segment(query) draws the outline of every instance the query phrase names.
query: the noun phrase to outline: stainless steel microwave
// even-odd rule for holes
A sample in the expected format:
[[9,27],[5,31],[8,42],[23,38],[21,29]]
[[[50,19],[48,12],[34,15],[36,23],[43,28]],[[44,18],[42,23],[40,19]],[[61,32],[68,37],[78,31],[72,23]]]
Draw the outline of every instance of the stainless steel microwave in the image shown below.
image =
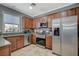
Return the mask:
[[40,23],[40,28],[47,28],[48,27],[47,23]]

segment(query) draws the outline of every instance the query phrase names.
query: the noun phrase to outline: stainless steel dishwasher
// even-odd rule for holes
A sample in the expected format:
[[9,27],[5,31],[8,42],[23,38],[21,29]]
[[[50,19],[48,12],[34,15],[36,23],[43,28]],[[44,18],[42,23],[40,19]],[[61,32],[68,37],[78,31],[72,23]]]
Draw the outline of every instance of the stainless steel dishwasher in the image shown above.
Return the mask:
[[31,41],[30,34],[24,34],[24,46],[29,45]]

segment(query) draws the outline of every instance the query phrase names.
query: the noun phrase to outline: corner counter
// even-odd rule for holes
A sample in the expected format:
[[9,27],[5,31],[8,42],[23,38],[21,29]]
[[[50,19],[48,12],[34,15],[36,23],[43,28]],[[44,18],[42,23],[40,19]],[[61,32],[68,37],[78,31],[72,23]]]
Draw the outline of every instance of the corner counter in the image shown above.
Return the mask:
[[5,39],[4,38],[0,38],[0,48],[6,46],[6,45],[10,45],[11,43]]
[[8,41],[1,37],[0,38],[0,56],[7,56],[11,55],[10,48],[11,43]]

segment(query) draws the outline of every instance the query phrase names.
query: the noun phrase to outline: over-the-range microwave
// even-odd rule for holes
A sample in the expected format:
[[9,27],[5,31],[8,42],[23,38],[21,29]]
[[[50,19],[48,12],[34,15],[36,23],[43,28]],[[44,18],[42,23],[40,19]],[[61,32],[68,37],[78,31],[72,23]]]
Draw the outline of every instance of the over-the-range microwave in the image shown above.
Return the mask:
[[39,26],[41,28],[47,28],[48,27],[47,23],[40,23]]

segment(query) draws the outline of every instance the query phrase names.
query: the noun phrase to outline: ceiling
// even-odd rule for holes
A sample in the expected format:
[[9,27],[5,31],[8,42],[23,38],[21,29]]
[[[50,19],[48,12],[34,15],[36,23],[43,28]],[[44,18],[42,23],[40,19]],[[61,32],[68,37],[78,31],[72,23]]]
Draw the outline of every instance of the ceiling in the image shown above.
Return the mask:
[[73,4],[70,3],[36,3],[36,6],[33,7],[33,9],[29,9],[29,5],[30,7],[31,3],[2,3],[2,5],[6,6],[13,9],[21,12],[32,17],[33,17],[46,13],[57,9],[71,5]]

